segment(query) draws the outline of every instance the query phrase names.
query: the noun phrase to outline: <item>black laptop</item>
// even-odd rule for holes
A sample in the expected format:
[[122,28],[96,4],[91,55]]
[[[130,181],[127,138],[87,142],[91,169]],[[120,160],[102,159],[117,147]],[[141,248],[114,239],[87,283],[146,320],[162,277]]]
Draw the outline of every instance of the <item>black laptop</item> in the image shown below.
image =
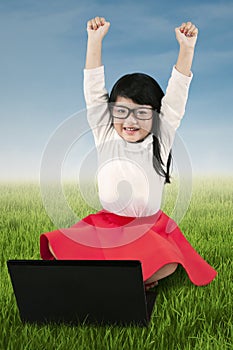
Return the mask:
[[55,260],[51,261],[43,260],[9,260],[7,263],[20,315],[22,322],[35,323],[39,324],[48,323],[90,324],[107,325],[105,324],[149,326],[149,324],[156,296],[156,291],[145,291],[142,274],[141,262],[136,260]]

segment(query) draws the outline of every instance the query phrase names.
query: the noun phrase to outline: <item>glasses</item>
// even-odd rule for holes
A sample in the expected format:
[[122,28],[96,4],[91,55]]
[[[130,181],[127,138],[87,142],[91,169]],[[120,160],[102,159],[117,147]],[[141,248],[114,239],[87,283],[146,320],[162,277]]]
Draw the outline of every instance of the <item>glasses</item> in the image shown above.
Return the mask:
[[153,116],[154,111],[152,108],[142,107],[137,108],[133,109],[128,108],[124,106],[116,105],[110,106],[112,115],[115,118],[121,119],[125,119],[128,118],[132,111],[133,113],[135,118],[141,120],[150,120]]

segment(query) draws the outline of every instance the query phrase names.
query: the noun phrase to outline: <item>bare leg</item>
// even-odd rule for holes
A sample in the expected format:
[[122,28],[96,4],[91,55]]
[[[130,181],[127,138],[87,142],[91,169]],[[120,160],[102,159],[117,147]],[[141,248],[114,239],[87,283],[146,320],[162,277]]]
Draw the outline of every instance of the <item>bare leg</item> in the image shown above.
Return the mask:
[[146,289],[147,290],[151,288],[156,285],[158,280],[162,279],[170,275],[175,272],[176,269],[178,265],[177,263],[170,263],[172,264],[167,264],[165,265],[160,269],[153,274],[150,278],[145,281],[145,284],[148,284],[149,282],[150,286],[149,287],[145,287]]
[[56,259],[57,259],[55,254],[49,242],[48,247],[49,245],[49,249],[51,253],[54,257]]

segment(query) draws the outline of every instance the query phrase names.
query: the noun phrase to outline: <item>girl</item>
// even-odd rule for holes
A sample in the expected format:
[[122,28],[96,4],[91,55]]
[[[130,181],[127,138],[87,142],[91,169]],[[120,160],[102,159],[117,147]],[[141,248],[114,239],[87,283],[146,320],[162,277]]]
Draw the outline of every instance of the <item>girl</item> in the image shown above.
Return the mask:
[[148,75],[138,73],[125,75],[116,82],[109,97],[105,88],[104,69],[101,59],[102,42],[111,25],[103,18],[97,17],[87,22],[88,38],[86,60],[86,66],[84,72],[84,92],[88,113],[88,121],[93,133],[97,149],[99,166],[98,173],[99,197],[104,210],[88,216],[70,228],[42,234],[40,240],[41,258],[46,259],[116,259],[141,260],[143,275],[146,290],[158,284],[158,280],[172,274],[181,263],[194,285],[206,285],[214,279],[216,272],[190,245],[176,224],[170,234],[165,230],[170,219],[160,209],[163,188],[165,182],[170,182],[169,172],[171,157],[171,148],[176,130],[184,113],[190,84],[192,77],[191,68],[198,31],[194,24],[188,22],[175,29],[176,37],[180,47],[178,58],[171,75],[165,96],[156,81]]

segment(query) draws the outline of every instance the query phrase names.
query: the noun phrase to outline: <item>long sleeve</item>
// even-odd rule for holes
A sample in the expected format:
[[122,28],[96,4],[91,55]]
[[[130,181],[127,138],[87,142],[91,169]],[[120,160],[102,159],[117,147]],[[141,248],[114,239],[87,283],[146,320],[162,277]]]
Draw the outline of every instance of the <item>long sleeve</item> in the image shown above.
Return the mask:
[[173,67],[172,73],[170,78],[168,84],[165,95],[162,100],[160,115],[160,132],[159,136],[161,148],[161,156],[165,166],[166,165],[167,159],[173,143],[176,131],[180,124],[182,118],[184,114],[188,96],[189,88],[193,75],[189,77],[182,74],[177,71],[175,67]]
[[92,130],[95,140],[96,146],[105,141],[104,140],[107,132],[111,126],[111,118],[108,106],[108,93],[105,87],[104,65],[96,68],[90,69],[84,69],[84,95],[86,103],[87,109],[87,116],[88,122]]
[[108,102],[108,93],[105,87],[104,65],[101,66],[96,68],[90,69],[84,69],[84,95],[86,103],[87,108],[90,108],[96,105]]

